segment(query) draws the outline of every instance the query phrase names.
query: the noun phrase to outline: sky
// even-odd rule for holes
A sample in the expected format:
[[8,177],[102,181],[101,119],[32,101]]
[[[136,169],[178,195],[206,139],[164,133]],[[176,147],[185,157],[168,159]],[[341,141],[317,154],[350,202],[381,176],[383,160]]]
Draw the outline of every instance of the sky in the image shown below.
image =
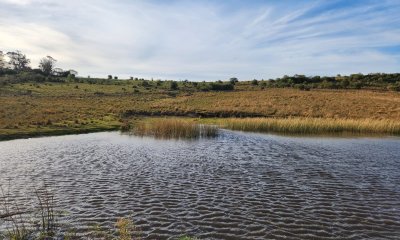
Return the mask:
[[246,0],[64,0],[0,0],[0,48],[3,52],[20,50],[32,60],[32,67],[37,67],[39,60],[48,54],[58,60],[57,67],[77,70],[81,76],[105,77],[110,74],[121,78],[128,77],[202,81],[225,80],[235,76],[241,80],[274,78],[286,75],[302,74],[311,76],[359,73],[392,72],[400,72],[400,0]]

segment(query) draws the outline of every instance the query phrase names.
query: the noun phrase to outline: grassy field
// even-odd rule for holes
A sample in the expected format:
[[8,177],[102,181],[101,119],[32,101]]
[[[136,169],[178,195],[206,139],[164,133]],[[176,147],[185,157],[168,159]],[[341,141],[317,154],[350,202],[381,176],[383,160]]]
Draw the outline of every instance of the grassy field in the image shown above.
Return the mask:
[[119,81],[114,84],[62,83],[27,83],[9,84],[0,87],[0,139],[6,139],[39,135],[49,135],[97,131],[118,129],[131,119],[143,116],[184,116],[208,118],[233,117],[263,117],[285,119],[289,118],[357,120],[364,123],[373,120],[380,120],[379,132],[388,133],[389,123],[400,120],[400,93],[387,91],[357,90],[320,90],[302,91],[297,89],[279,88],[262,88],[244,85],[234,88],[239,90],[222,92],[210,91],[206,92],[192,91],[190,87],[182,90],[171,90],[150,81],[150,86],[134,81]]

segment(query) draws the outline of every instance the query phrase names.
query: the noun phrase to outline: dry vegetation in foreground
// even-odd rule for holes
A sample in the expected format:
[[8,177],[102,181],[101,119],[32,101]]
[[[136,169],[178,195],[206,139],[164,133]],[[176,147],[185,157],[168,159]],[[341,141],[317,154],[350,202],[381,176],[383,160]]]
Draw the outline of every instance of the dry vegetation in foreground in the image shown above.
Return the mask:
[[149,119],[138,121],[134,124],[130,130],[133,134],[141,136],[152,136],[152,137],[168,139],[170,138],[181,139],[206,138],[212,137],[216,137],[218,133],[218,130],[216,126],[204,125],[195,123],[195,122],[182,119],[172,118],[153,118]]
[[[64,211],[60,211],[55,203],[55,196],[50,188],[45,185],[33,191],[30,195],[34,197],[32,199],[28,197],[22,199],[17,197],[16,193],[11,192],[10,187],[5,189],[0,184],[0,239],[9,240],[49,240],[62,239],[69,240],[88,239],[121,240],[138,240],[143,239],[142,232],[133,222],[130,217],[118,218],[114,226],[109,228],[105,228],[98,225],[93,226],[88,232],[83,235],[77,233],[76,229],[70,227],[68,223],[60,223],[59,219]],[[179,240],[194,240],[198,239],[182,235],[184,236],[175,239]]]
[[156,83],[148,81],[155,86],[142,86],[135,82],[121,82],[117,84],[59,83],[26,83],[10,84],[0,87],[0,139],[6,139],[39,135],[50,135],[119,129],[128,118],[142,116],[174,116],[207,117],[243,117],[300,118],[359,119],[400,121],[400,93],[366,90],[319,90],[303,91],[296,89],[283,88],[251,89],[237,91],[213,92],[191,92],[187,90],[169,90],[157,88]]

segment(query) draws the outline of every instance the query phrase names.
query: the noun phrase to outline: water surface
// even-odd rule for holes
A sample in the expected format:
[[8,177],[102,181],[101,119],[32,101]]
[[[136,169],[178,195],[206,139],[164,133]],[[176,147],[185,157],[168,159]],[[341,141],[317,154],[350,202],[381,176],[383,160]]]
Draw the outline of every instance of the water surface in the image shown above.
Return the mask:
[[91,225],[98,224],[108,227],[113,226],[117,218],[129,216],[142,231],[145,239],[172,239],[184,234],[209,239],[400,239],[400,138],[318,138],[286,137],[258,134],[249,134],[223,130],[218,138],[187,141],[159,140],[121,135],[115,132],[40,138],[0,142],[0,185],[7,186],[10,181],[12,190],[22,196],[30,196],[33,186],[39,186],[44,182],[52,188],[56,196],[57,207],[69,213],[61,218],[61,222],[77,228],[79,233],[84,234],[91,231]]

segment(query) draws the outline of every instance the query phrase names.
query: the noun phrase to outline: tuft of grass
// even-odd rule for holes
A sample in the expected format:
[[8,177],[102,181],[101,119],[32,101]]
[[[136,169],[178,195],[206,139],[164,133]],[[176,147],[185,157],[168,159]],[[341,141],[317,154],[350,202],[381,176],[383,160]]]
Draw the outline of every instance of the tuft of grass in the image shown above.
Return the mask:
[[173,118],[160,118],[156,119],[152,119],[136,122],[131,130],[133,134],[141,136],[152,136],[157,138],[170,139],[168,138],[184,139],[205,138],[212,137],[216,137],[218,133],[218,130],[216,126],[204,125],[198,124],[192,121],[188,120]]
[[122,218],[118,219],[115,225],[117,230],[118,238],[118,240],[130,240],[141,239],[140,236],[139,232],[135,225],[134,225],[132,221],[126,218]]
[[268,118],[246,118],[242,119],[236,118],[230,118],[228,119],[216,119],[215,122],[222,127],[233,130],[260,132],[275,132],[293,134],[319,134],[342,133],[369,134],[379,134],[400,135],[400,122],[386,119],[385,120],[369,119],[342,119],[320,118],[288,118],[284,119]]

